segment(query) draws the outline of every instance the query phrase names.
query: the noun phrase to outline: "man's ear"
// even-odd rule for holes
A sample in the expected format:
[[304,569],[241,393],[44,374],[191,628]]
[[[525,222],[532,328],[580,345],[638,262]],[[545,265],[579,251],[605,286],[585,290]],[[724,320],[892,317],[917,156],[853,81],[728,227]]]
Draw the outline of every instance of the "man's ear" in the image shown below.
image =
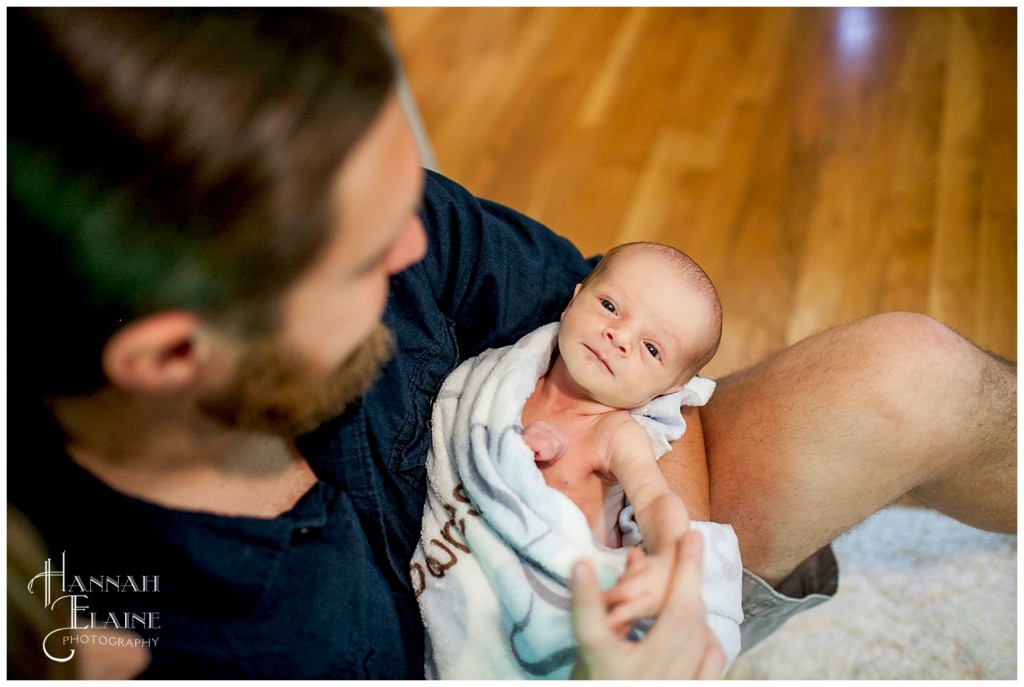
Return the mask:
[[128,389],[147,391],[169,391],[189,385],[197,378],[202,364],[202,352],[196,344],[196,334],[202,324],[199,317],[192,313],[183,311],[168,311],[147,316],[132,322],[116,332],[105,345],[102,355],[103,370],[113,385]]

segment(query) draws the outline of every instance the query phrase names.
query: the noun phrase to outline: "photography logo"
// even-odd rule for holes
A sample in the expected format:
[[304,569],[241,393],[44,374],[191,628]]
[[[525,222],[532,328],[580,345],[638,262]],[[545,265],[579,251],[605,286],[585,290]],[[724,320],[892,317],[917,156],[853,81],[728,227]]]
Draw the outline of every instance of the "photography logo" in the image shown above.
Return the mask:
[[107,575],[95,576],[65,575],[65,552],[61,553],[61,570],[54,570],[51,559],[45,559],[43,570],[29,581],[27,588],[30,593],[35,594],[35,582],[40,581],[44,607],[66,619],[67,624],[47,633],[42,642],[43,653],[53,661],[66,662],[74,656],[75,650],[72,646],[92,643],[119,646],[132,645],[150,647],[156,646],[158,637],[144,638],[126,633],[94,632],[90,634],[89,630],[115,630],[146,631],[147,635],[160,628],[159,612],[148,612],[99,613],[90,611],[88,601],[89,593],[158,593],[160,589],[160,575]]

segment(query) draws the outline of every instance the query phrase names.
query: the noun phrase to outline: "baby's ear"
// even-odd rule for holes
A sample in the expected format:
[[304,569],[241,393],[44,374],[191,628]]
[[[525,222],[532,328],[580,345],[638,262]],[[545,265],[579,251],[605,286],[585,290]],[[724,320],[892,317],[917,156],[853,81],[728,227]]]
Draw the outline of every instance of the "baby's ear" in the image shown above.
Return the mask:
[[582,288],[582,284],[578,283],[575,287],[572,298],[570,300],[562,312],[563,316],[568,309],[573,303],[576,297]]
[[697,376],[697,372],[694,372],[684,377],[682,381],[664,393],[664,395],[669,395],[677,392],[681,390],[692,380]]

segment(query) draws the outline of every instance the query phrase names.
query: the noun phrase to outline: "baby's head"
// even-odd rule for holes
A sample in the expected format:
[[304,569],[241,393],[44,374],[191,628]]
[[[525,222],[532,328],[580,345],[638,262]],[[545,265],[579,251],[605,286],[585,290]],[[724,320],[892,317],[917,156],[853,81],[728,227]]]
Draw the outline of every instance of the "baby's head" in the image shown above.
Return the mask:
[[593,399],[617,408],[635,408],[660,395],[678,390],[708,363],[718,349],[722,327],[722,309],[716,290],[705,272],[686,254],[670,246],[654,243],[631,243],[614,247],[578,287],[563,316],[559,337],[559,351],[572,377]]

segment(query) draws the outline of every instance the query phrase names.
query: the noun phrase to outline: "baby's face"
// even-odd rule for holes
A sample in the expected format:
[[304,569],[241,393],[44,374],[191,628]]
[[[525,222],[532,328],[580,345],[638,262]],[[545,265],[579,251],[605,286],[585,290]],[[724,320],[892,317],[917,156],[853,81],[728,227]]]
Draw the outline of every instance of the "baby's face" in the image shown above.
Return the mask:
[[562,317],[559,339],[559,350],[571,377],[592,399],[613,407],[627,409],[642,406],[656,396],[676,390],[689,379],[697,355],[706,345],[711,333],[713,319],[711,307],[706,298],[698,294],[665,258],[648,252],[632,251],[619,255],[606,271],[577,292]]

